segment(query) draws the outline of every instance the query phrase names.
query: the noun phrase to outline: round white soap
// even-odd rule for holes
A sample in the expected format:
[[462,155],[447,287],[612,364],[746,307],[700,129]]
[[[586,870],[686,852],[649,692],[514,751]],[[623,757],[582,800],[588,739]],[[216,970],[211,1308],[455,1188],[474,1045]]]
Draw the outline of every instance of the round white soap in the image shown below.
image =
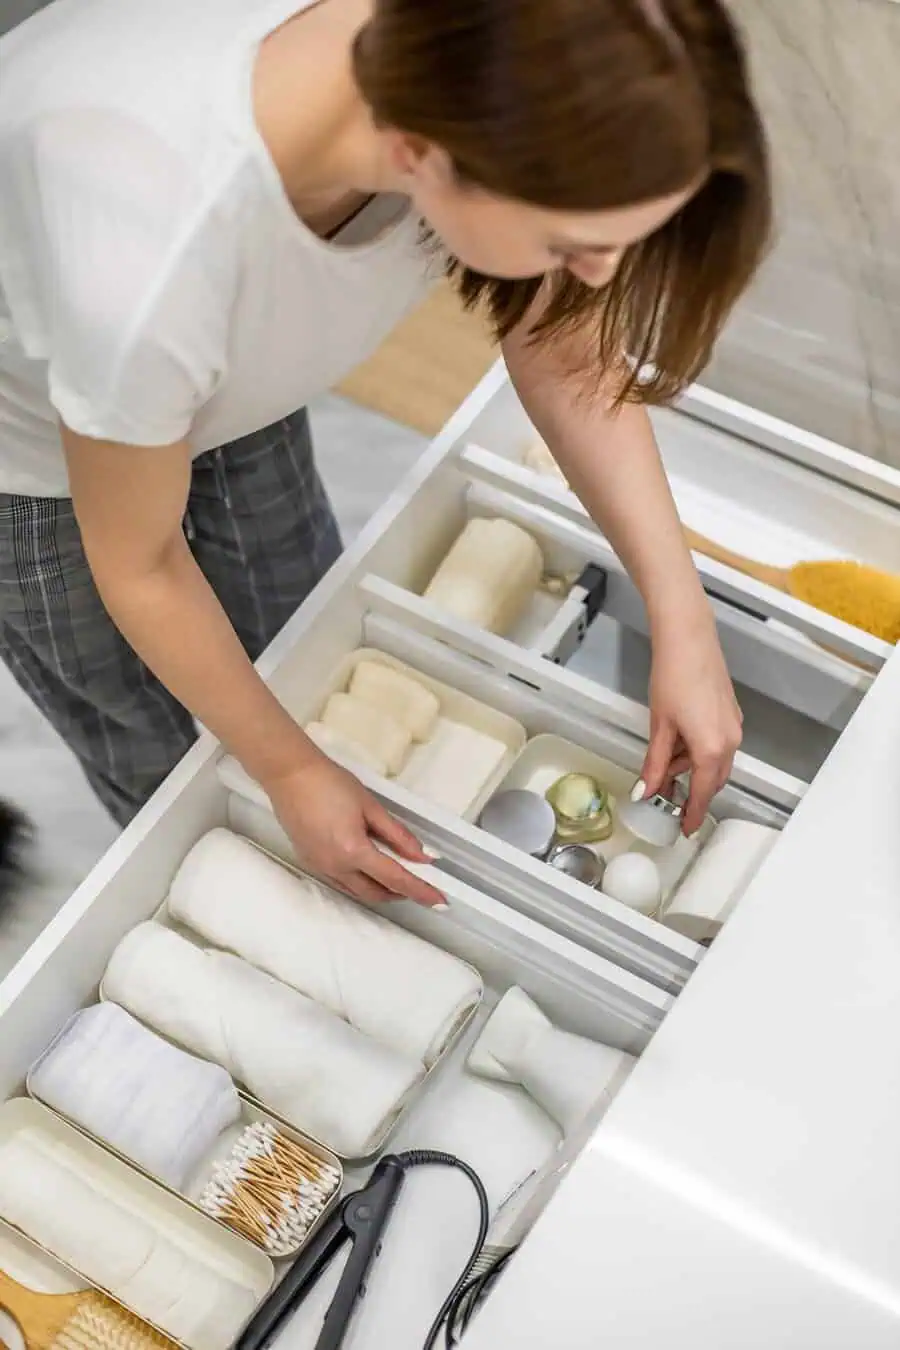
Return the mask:
[[658,867],[652,859],[641,853],[629,852],[613,858],[607,865],[602,884],[602,892],[641,913],[648,915],[656,911],[661,900],[661,879]]

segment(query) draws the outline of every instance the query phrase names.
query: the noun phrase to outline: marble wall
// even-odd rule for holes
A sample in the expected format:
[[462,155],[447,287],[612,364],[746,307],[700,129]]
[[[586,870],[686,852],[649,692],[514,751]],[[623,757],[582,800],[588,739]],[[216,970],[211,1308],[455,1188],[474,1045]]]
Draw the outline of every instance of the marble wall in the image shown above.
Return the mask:
[[900,5],[891,0],[730,0],[748,38],[760,100],[770,130],[776,170],[779,231],[776,249],[725,337],[706,382],[727,393],[900,467]]

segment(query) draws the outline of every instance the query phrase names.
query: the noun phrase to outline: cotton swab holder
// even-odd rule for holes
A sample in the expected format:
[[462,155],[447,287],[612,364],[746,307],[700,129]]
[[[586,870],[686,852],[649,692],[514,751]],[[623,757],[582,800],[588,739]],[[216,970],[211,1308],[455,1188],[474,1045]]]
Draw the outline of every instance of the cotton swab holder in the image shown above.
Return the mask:
[[213,1163],[208,1180],[199,1195],[198,1204],[203,1211],[243,1235],[276,1259],[296,1255],[339,1196],[343,1175],[338,1161],[323,1159],[272,1122],[259,1120],[243,1128],[225,1157]]

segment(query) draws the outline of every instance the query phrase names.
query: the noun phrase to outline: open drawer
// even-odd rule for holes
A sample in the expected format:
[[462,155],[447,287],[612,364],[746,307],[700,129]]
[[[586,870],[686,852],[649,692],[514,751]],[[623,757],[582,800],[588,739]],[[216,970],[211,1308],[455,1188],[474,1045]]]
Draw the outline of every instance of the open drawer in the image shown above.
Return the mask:
[[[478,969],[485,987],[484,1003],[464,1037],[426,1079],[389,1140],[391,1148],[440,1148],[460,1155],[480,1172],[495,1212],[507,1197],[547,1176],[551,1183],[593,1132],[605,1107],[604,1101],[568,1136],[523,1088],[481,1080],[466,1069],[467,1055],[499,998],[515,985],[526,993],[558,1028],[626,1052],[625,1072],[616,1082],[627,1082],[628,1057],[643,1052],[672,1002],[668,995],[459,881],[443,877],[453,907],[448,915],[430,914],[411,905],[391,906],[390,919]],[[156,914],[186,853],[210,828],[227,821],[230,800],[216,773],[215,755],[199,746],[70,901],[0,988],[0,1100],[21,1095],[29,1068],[77,1009],[95,1001],[106,964],[124,935]],[[396,1281],[379,1284],[378,1296],[369,1301],[356,1344],[378,1350],[385,1345],[417,1348],[470,1250],[474,1235],[472,1199],[464,1181],[450,1174],[415,1176],[390,1232]],[[292,1344],[313,1344],[318,1309],[332,1287],[326,1282],[292,1325]],[[249,831],[254,841],[271,848],[272,838],[263,830]],[[415,1257],[416,1281],[407,1277]]]
[[[557,736],[637,776],[650,730],[646,699],[649,653],[639,598],[608,545],[570,494],[516,461],[532,433],[501,365],[474,392],[392,498],[264,657],[261,667],[287,708],[303,723],[316,719],[335,674],[357,649],[371,649],[523,726],[526,737]],[[720,630],[746,713],[745,749],[737,756],[730,783],[713,804],[716,819],[736,818],[779,829],[786,823],[872,678],[814,644],[808,634],[877,663],[883,654],[880,644],[797,603],[714,567],[709,574]],[[697,942],[505,845],[478,828],[475,813],[455,814],[430,801],[401,778],[388,779],[362,768],[359,776],[440,855],[442,868],[513,904],[524,913],[666,990],[680,989],[703,953]],[[844,461],[793,462],[782,445],[752,447],[730,427],[723,430],[683,411],[658,419],[670,471],[693,483],[723,495],[733,474],[747,511],[758,510],[773,492],[782,512],[794,503],[806,539],[815,520],[831,529],[830,551],[861,553],[868,538],[872,560],[889,566],[897,512],[881,479],[882,501],[824,474]],[[514,629],[500,637],[457,619],[421,593],[465,523],[477,516],[506,519],[528,531],[541,547],[546,579],[570,576],[590,567],[601,582],[594,597],[542,585]],[[234,763],[223,761],[222,779],[248,811],[266,807],[261,794]]]
[[[839,558],[859,560],[889,572],[900,572],[900,547],[896,529],[900,499],[900,472],[696,386],[687,392],[676,409],[653,410],[652,417],[664,464],[682,520],[691,528],[761,562],[785,567],[802,560]],[[697,554],[697,566],[715,606],[735,677],[744,684],[840,731],[872,681],[858,666],[879,669],[891,650],[887,645],[795,599]],[[511,493],[596,532],[580,503],[556,475],[542,474],[525,463],[536,436],[501,366],[490,374],[491,390],[468,424],[460,458],[471,479]],[[643,626],[632,610],[633,600],[613,590],[606,608],[628,626]],[[621,579],[623,567],[607,552],[603,559]]]
[[[783,830],[750,892],[711,950],[512,849],[398,781],[364,771],[360,776],[439,854],[434,880],[450,894],[449,916],[396,906],[395,920],[480,969],[489,994],[473,1038],[500,994],[518,984],[559,1027],[641,1057],[605,1116],[588,1119],[557,1157],[572,1182],[553,1173],[528,1200],[535,1233],[489,1305],[472,1344],[593,1347],[598,1333],[650,1350],[667,1337],[710,1350],[724,1344],[740,1307],[743,1348],[765,1342],[787,1306],[810,1334],[782,1345],[892,1345],[896,1340],[864,1338],[876,1314],[896,1332],[900,1277],[887,1267],[896,1249],[896,1075],[897,931],[894,881],[879,887],[858,860],[896,869],[896,751],[884,734],[899,735],[896,659],[873,689],[822,771],[817,768],[869,679],[768,621],[773,615],[861,657],[881,658],[869,641],[730,577],[716,585],[719,621],[734,669],[754,693],[749,743],[714,808],[717,815]],[[296,717],[312,717],[334,671],[359,647],[373,648],[521,726],[528,740],[559,736],[636,774],[646,746],[648,713],[639,684],[642,635],[636,601],[606,543],[568,497],[512,461],[512,450],[529,431],[498,368],[475,393],[264,656],[259,668]],[[157,912],[184,857],[204,832],[224,824],[287,857],[286,845],[262,793],[204,736],[0,986],[0,1099],[21,1094],[28,1068],[76,1010],[94,999],[110,955],[122,936]],[[420,592],[469,514],[493,511],[535,530],[553,570],[592,563],[607,572],[606,600],[591,625],[560,597],[545,595],[522,629],[502,638],[448,618]],[[471,1199],[453,1176],[410,1185],[354,1341],[365,1350],[415,1350],[465,1256],[472,1223]],[[449,1055],[392,1140],[392,1146],[453,1148],[484,1172],[496,1208],[544,1158],[550,1139],[536,1117],[514,1144],[507,1103],[471,1090],[464,1065],[468,1041]],[[859,483],[764,445],[753,463],[790,469],[813,495],[823,486],[859,505]],[[284,1339],[292,1350],[309,1350],[334,1280],[324,1283]],[[854,1208],[861,1181],[845,1158],[872,1157],[875,1175],[865,1178],[865,1204],[878,1218],[874,1239]],[[881,1134],[860,1123],[863,1094],[877,1103]],[[708,425],[677,413],[686,445]],[[886,483],[875,514],[894,511]],[[845,829],[851,811],[861,814],[856,834]]]

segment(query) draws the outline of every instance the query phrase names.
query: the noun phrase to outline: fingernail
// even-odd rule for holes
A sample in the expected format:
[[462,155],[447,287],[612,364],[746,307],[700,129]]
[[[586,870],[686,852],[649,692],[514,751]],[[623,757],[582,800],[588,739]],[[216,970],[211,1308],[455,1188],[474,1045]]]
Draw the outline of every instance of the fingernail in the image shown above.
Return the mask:
[[451,908],[448,902],[445,901],[440,903],[436,904],[431,907],[433,912],[442,913],[446,912]]
[[635,784],[631,792],[630,799],[632,803],[638,803],[644,800],[647,792],[647,783],[640,777]]
[[424,846],[421,850],[422,854],[430,861],[437,862],[442,860],[442,855]]

